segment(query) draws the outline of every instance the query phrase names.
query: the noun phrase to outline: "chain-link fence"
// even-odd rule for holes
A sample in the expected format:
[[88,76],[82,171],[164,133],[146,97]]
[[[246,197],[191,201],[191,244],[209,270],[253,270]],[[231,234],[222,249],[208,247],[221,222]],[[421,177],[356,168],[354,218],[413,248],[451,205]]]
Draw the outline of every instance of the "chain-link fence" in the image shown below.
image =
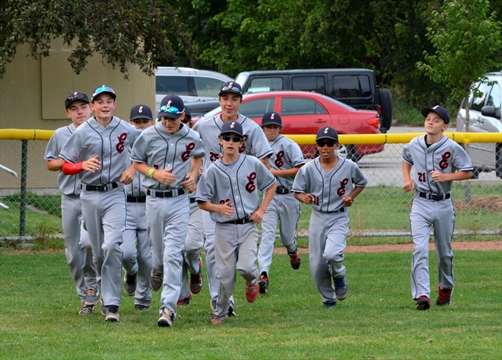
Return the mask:
[[[9,207],[8,211],[0,208],[0,238],[36,237],[48,233],[61,233],[60,198],[56,183],[57,172],[51,172],[46,169],[44,153],[48,141],[34,140],[6,140],[0,138],[0,163],[16,172],[20,176],[16,178],[0,169],[0,200]],[[354,149],[360,151],[360,146],[342,146],[341,153],[358,161],[359,166],[369,180],[368,185],[358,197],[349,211],[351,236],[363,237],[398,236],[409,236],[409,215],[413,193],[405,193],[402,189],[402,177],[401,156],[403,143],[387,143],[383,145],[365,145],[364,150],[367,154],[361,157],[359,152],[355,156]],[[496,177],[495,172],[480,173],[478,179],[454,182],[452,193],[456,214],[456,234],[491,235],[500,236],[502,232],[502,179]],[[298,233],[301,238],[307,235],[310,215],[310,206],[303,206],[302,215],[298,227]],[[315,154],[315,148],[308,145],[302,145],[303,153]]]

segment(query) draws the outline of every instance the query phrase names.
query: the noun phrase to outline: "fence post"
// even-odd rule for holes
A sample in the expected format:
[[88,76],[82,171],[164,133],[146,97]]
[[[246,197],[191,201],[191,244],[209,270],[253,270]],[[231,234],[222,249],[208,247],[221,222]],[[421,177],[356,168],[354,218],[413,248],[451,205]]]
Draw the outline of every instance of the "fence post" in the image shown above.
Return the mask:
[[21,172],[20,207],[20,219],[19,236],[25,236],[26,224],[26,203],[27,193],[26,189],[27,179],[27,162],[28,144],[28,140],[22,140],[22,147]]

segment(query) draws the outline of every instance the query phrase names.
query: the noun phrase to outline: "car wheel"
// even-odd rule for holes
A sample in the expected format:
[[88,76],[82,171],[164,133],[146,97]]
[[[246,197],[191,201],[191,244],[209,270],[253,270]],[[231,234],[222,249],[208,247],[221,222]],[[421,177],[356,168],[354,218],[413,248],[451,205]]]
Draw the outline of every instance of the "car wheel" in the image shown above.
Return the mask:
[[337,151],[337,154],[350,160],[356,163],[362,158],[362,154],[361,156],[357,151],[355,146],[353,145],[346,145],[340,144],[340,145]]
[[496,176],[500,178],[502,178],[502,144],[498,144],[496,151],[496,159],[495,164]]
[[393,106],[392,97],[391,92],[387,89],[378,89],[379,101],[379,105],[381,106],[381,110],[382,118],[380,126],[380,132],[385,133],[390,129],[392,124]]

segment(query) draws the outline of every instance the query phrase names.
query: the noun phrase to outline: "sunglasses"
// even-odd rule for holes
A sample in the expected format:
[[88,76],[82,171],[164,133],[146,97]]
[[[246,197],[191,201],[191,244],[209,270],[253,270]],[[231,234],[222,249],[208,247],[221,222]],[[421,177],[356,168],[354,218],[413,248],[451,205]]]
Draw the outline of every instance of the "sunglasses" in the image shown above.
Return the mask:
[[231,86],[226,86],[222,88],[221,88],[220,92],[231,91],[236,92],[240,94],[242,93],[241,89],[237,87],[233,86],[229,87]]
[[182,114],[183,112],[184,111],[180,111],[177,107],[172,106],[168,108],[165,105],[160,107],[160,112],[167,112],[173,114]]
[[231,140],[235,143],[237,143],[243,141],[243,138],[238,136],[223,135],[221,136],[222,140],[226,141],[230,141]]
[[102,93],[103,92],[109,92],[115,94],[114,90],[111,88],[107,86],[103,86],[98,88],[94,91],[93,96],[94,97],[98,94]]
[[316,141],[317,145],[320,147],[324,147],[326,144],[328,147],[332,147],[337,143],[335,142],[337,141],[329,139],[331,140],[322,140]]

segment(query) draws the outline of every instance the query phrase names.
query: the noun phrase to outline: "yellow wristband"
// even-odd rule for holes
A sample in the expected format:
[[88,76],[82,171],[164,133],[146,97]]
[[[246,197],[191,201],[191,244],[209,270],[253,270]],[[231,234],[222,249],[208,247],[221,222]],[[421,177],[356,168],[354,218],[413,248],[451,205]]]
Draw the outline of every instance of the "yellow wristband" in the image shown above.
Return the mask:
[[155,168],[149,168],[146,173],[145,175],[150,178],[153,178],[153,175],[156,170]]

